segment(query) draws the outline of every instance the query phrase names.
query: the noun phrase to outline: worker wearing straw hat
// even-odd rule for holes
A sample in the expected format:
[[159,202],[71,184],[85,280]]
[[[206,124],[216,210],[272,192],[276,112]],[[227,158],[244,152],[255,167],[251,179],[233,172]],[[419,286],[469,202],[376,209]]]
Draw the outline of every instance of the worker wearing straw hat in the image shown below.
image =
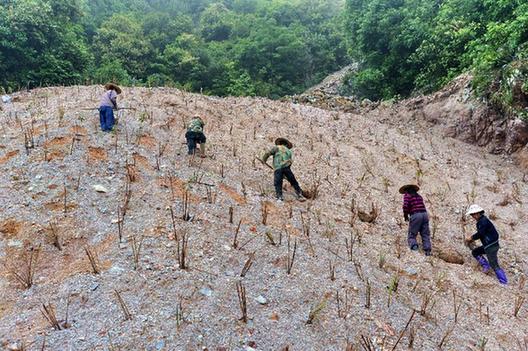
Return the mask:
[[[495,227],[485,214],[485,211],[478,204],[473,204],[468,209],[466,213],[467,216],[471,216],[476,221],[477,231],[476,233],[466,238],[466,243],[470,243],[477,240],[481,240],[482,246],[472,249],[472,254],[482,267],[484,273],[486,273],[492,268],[495,273],[497,278],[501,284],[507,284],[507,278],[505,272],[500,267],[498,263],[499,235]],[[486,255],[487,259],[483,256]]]
[[283,201],[283,193],[282,186],[285,177],[295,190],[296,198],[300,201],[306,200],[302,194],[302,191],[291,169],[292,159],[292,150],[293,146],[291,142],[284,138],[277,138],[275,141],[275,146],[263,154],[261,161],[265,163],[269,157],[273,155],[274,183],[277,201]]
[[117,95],[121,94],[121,89],[116,85],[112,83],[107,83],[104,88],[105,88],[105,93],[101,97],[99,110],[100,118],[100,124],[102,131],[108,132],[112,131],[115,121],[113,110],[117,110]]
[[432,247],[431,242],[429,224],[429,219],[425,205],[422,196],[418,194],[419,188],[417,185],[411,184],[403,185],[399,190],[400,194],[404,194],[403,201],[403,212],[405,221],[409,221],[408,238],[408,244],[411,250],[417,251],[419,248],[416,238],[419,232],[421,237],[424,252],[426,256],[430,256]]

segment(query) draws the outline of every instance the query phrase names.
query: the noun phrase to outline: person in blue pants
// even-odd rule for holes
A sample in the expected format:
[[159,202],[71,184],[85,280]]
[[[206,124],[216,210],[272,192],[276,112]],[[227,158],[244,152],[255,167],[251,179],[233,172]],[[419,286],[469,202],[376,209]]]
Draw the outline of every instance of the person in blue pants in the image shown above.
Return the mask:
[[107,83],[105,86],[105,93],[101,97],[99,109],[100,122],[101,130],[107,132],[112,131],[115,121],[113,110],[117,110],[117,96],[121,93],[121,89],[116,85],[112,83]]
[[505,285],[508,281],[505,273],[499,265],[498,261],[499,239],[499,235],[494,225],[485,215],[485,211],[478,205],[474,204],[469,207],[466,215],[471,216],[476,222],[477,232],[469,237],[465,238],[468,244],[476,240],[481,240],[482,245],[472,250],[472,254],[482,267],[484,273],[487,273],[492,267],[499,282]]

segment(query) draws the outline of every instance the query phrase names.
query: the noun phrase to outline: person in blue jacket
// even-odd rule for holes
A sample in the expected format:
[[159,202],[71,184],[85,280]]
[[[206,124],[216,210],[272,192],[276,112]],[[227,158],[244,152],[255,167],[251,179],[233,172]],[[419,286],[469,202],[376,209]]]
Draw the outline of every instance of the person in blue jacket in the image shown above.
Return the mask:
[[476,220],[477,232],[471,236],[465,239],[468,244],[479,239],[483,245],[472,250],[472,254],[479,263],[483,269],[483,273],[487,273],[491,267],[494,271],[497,278],[501,284],[507,284],[508,281],[505,272],[500,267],[498,261],[499,239],[499,235],[495,227],[485,214],[485,212],[479,205],[473,204],[468,209],[466,214]]

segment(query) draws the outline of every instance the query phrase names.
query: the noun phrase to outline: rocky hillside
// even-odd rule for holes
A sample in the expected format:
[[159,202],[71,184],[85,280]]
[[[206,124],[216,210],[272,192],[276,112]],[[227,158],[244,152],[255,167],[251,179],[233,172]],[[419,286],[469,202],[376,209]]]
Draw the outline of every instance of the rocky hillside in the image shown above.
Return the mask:
[[[13,103],[3,104],[0,146],[0,295],[0,345],[7,350],[400,350],[527,350],[528,341],[528,308],[524,303],[528,253],[525,200],[528,190],[523,172],[506,156],[490,154],[432,128],[407,122],[413,117],[384,106],[357,114],[255,98],[213,98],[170,89],[125,88],[120,104],[135,109],[121,110],[116,133],[103,134],[98,127],[97,104],[101,86],[38,89],[13,95]],[[462,217],[466,206],[474,201],[486,208],[502,235],[501,263],[511,283],[500,287],[494,276],[481,273],[461,237],[474,230],[474,223]],[[279,136],[287,136],[294,144],[295,161],[292,168],[303,187],[317,196],[300,204],[287,186],[285,203],[273,200],[272,172],[254,159]],[[409,251],[406,245],[406,224],[402,219],[400,185],[414,181],[419,183],[431,216],[434,256]],[[184,133],[186,121],[197,112],[207,122],[208,158],[192,159],[185,154]]]
[[485,151],[495,154],[504,154],[511,155],[516,162],[524,168],[528,165],[528,124],[520,118],[506,118],[504,114],[492,107],[484,101],[474,98],[471,83],[472,76],[468,75],[463,75],[457,78],[437,93],[399,101],[372,102],[368,100],[359,101],[356,97],[339,96],[339,89],[343,75],[354,67],[348,67],[341,71],[328,77],[324,82],[300,95],[289,98],[293,102],[306,104],[328,110],[357,113],[373,118],[383,123],[395,126],[406,125],[426,131],[434,129],[434,133],[461,140],[465,142],[483,147]]

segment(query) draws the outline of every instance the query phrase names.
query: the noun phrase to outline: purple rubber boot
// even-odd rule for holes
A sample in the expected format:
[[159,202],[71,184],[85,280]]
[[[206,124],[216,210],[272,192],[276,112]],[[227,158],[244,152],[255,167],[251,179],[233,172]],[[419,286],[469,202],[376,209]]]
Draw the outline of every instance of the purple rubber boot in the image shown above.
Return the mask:
[[490,269],[491,268],[487,260],[481,255],[476,257],[477,261],[478,261],[482,268],[484,273],[487,273]]
[[500,268],[499,268],[495,270],[495,273],[497,278],[501,284],[506,285],[508,282],[505,272]]

